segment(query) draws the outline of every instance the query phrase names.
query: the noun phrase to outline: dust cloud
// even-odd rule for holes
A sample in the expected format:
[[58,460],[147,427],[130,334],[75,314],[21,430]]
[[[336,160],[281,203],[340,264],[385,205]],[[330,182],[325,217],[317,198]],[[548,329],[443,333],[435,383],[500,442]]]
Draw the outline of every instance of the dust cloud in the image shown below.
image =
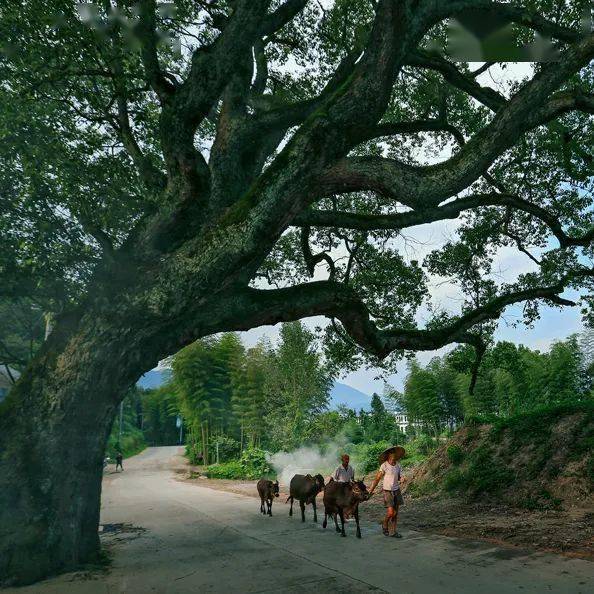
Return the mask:
[[316,446],[303,446],[290,452],[282,451],[268,456],[268,461],[276,472],[281,485],[288,486],[292,477],[296,474],[321,474],[326,482],[341,462],[339,457],[346,452],[351,458],[350,463],[353,467],[357,478],[363,474],[359,469],[357,462],[349,450],[348,445],[341,441],[334,441]]

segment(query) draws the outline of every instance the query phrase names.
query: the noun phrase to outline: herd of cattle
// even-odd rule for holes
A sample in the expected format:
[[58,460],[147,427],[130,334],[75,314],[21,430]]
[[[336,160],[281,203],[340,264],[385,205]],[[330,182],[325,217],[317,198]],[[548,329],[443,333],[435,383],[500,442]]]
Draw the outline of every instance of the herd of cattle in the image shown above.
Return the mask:
[[[339,482],[332,479],[326,484],[323,477],[319,474],[314,476],[297,474],[290,480],[289,496],[286,501],[291,503],[289,515],[293,516],[293,506],[294,500],[298,500],[301,510],[302,522],[305,522],[305,505],[312,504],[315,522],[317,522],[316,497],[323,490],[324,515],[323,528],[327,527],[328,516],[333,517],[337,533],[338,531],[344,538],[346,535],[344,525],[345,516],[352,516],[356,523],[356,537],[361,538],[358,509],[360,503],[367,500],[370,496],[365,484],[361,481]],[[274,482],[266,479],[262,479],[256,484],[261,501],[260,510],[262,514],[272,516],[272,503],[275,497],[279,497],[279,486],[278,481]],[[341,529],[338,525],[337,516],[341,521]]]

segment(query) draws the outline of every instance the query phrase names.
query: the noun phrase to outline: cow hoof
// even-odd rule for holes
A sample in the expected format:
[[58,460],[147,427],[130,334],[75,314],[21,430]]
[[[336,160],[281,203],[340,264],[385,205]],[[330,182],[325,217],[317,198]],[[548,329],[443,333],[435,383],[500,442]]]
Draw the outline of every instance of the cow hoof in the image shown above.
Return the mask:
[[327,522],[325,520],[322,525],[325,530],[327,526]]
[[346,537],[346,534],[341,534],[341,537]]
[[356,535],[357,538],[361,539],[361,535],[362,534],[358,533]]

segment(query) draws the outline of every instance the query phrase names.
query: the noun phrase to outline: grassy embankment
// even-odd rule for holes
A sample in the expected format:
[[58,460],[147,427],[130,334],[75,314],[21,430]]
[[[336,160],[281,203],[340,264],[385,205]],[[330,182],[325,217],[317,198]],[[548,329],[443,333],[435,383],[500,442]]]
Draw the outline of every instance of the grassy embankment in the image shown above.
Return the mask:
[[594,489],[594,402],[545,408],[489,423],[474,422],[466,425],[444,444],[415,471],[408,491],[414,495],[450,494],[462,496],[470,501],[487,498],[495,498],[502,502],[527,509],[557,509],[563,506],[577,506],[591,502]]

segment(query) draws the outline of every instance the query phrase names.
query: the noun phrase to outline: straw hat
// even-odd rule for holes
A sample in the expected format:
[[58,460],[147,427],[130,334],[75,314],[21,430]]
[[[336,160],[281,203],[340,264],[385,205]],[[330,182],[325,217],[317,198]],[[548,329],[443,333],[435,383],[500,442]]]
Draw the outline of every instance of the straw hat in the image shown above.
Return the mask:
[[386,461],[390,453],[396,453],[398,459],[404,458],[405,453],[405,449],[400,446],[395,445],[388,448],[381,453],[379,457],[379,462],[382,463]]

